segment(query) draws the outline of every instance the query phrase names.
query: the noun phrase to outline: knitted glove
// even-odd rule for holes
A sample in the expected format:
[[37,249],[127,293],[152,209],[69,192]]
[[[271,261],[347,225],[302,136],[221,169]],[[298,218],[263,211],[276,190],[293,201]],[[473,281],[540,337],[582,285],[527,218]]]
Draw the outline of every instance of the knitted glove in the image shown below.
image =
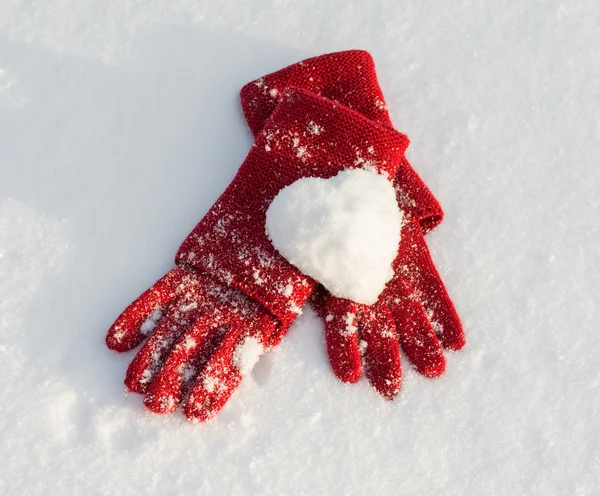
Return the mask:
[[[343,169],[361,167],[356,162],[357,153],[370,153],[376,161],[375,170],[390,177],[394,175],[408,142],[405,136],[382,126],[347,108],[301,90],[291,89],[284,92],[279,105],[267,121],[231,184],[182,244],[175,259],[176,267],[145,292],[124,311],[108,332],[106,340],[109,348],[118,351],[127,351],[137,346],[152,333],[130,364],[125,381],[128,388],[145,395],[144,402],[149,409],[158,413],[172,412],[182,401],[184,414],[192,420],[203,421],[212,417],[220,410],[263,350],[277,343],[316,286],[315,282],[292,265],[276,251],[265,233],[266,210],[281,189],[305,177],[331,178]],[[310,132],[315,125],[322,131],[317,134]]]
[[[327,348],[333,370],[342,381],[353,382],[362,374],[362,354],[370,382],[384,397],[391,398],[398,392],[401,384],[401,367],[398,341],[409,360],[420,373],[433,378],[445,370],[445,361],[442,348],[460,349],[465,341],[460,321],[449,296],[436,270],[422,235],[441,222],[444,216],[440,205],[403,155],[393,182],[399,206],[404,214],[401,240],[397,257],[393,264],[394,276],[375,305],[368,306],[332,296],[320,286],[311,299],[312,304],[325,321]],[[353,50],[315,57],[287,67],[248,84],[241,91],[242,106],[250,128],[256,135],[278,103],[282,92],[289,87],[303,88],[353,109],[383,126],[391,128],[392,124],[376,75],[373,59],[366,51]],[[359,156],[358,160],[364,167],[370,165],[367,158]]]

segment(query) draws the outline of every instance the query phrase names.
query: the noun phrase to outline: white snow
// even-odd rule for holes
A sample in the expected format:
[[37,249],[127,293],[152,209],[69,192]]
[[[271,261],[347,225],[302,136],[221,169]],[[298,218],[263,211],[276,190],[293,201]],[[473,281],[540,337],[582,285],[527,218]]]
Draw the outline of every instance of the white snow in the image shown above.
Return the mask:
[[242,375],[246,375],[251,372],[261,356],[264,352],[264,348],[260,341],[253,337],[248,336],[237,345],[234,354],[234,365],[239,370]]
[[[0,5],[0,495],[163,495],[168,494],[453,496],[596,495],[600,486],[600,359],[598,288],[600,284],[600,170],[598,110],[600,106],[600,10],[597,2],[571,1],[438,2],[378,0],[368,2],[266,0],[258,4],[244,1],[126,0],[47,0],[41,3],[15,0]],[[433,257],[464,322],[468,343],[461,352],[447,354],[447,372],[435,381],[418,376],[403,359],[403,387],[395,402],[385,402],[363,381],[351,386],[337,381],[327,363],[322,323],[307,308],[278,347],[264,354],[220,415],[208,425],[190,425],[179,412],[166,418],[145,412],[140,396],[126,393],[122,380],[133,353],[119,355],[105,349],[104,333],[122,309],[171,267],[176,248],[231,180],[253,141],[240,115],[238,92],[244,83],[307,56],[359,46],[371,50],[394,124],[412,139],[408,158],[440,200],[447,215],[441,226],[427,236]]]
[[359,169],[347,169],[328,179],[316,178],[303,178],[282,189],[271,202],[266,214],[266,231],[276,249],[291,263],[322,284],[334,295],[366,304],[373,304],[393,274],[392,263],[398,251],[402,218],[392,184],[381,175]]
[[154,310],[142,324],[141,330],[144,335],[150,335],[164,314],[159,310]]

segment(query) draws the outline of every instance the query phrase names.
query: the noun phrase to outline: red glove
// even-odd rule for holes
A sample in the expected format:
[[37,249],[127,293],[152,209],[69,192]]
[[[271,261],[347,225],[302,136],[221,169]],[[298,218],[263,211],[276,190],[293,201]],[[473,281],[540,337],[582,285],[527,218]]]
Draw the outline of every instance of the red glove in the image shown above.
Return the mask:
[[[362,374],[361,347],[368,378],[377,391],[389,399],[396,395],[401,385],[401,367],[398,341],[409,360],[420,373],[430,377],[438,376],[446,369],[442,347],[459,350],[465,342],[460,320],[434,265],[422,235],[441,222],[443,215],[442,208],[403,155],[394,182],[398,202],[405,215],[398,255],[393,265],[395,274],[375,305],[366,306],[332,296],[321,286],[310,301],[325,321],[328,352],[333,371],[342,381],[353,382]],[[245,86],[241,93],[242,105],[250,128],[256,135],[279,101],[279,97],[288,86],[302,88],[351,108],[386,127],[392,126],[383,95],[378,84],[373,60],[366,51],[354,50],[329,54],[305,60],[263,77]]]
[[[407,138],[389,128],[385,128],[347,108],[300,90],[290,89],[283,94],[279,105],[268,120],[231,184],[182,244],[175,260],[177,266],[144,293],[123,312],[107,333],[107,346],[118,351],[127,351],[139,345],[154,327],[154,331],[130,364],[125,381],[130,390],[145,394],[144,404],[157,413],[172,412],[183,400],[183,411],[188,418],[200,421],[208,420],[221,409],[241,380],[243,373],[251,369],[261,351],[277,343],[316,286],[315,282],[285,260],[273,247],[265,233],[265,212],[278,191],[303,177],[332,177],[345,168],[357,168],[356,154],[371,150],[379,171],[393,177],[408,142]],[[309,132],[315,124],[319,126],[320,134]],[[303,154],[298,154],[298,142],[303,146]]]

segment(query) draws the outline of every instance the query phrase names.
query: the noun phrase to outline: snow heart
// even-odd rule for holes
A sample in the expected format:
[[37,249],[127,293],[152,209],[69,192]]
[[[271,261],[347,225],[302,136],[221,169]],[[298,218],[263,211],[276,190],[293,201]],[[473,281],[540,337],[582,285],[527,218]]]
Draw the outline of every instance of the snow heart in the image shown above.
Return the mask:
[[282,189],[272,201],[266,213],[266,231],[275,248],[292,264],[327,288],[333,295],[369,305],[375,303],[379,295],[393,275],[392,264],[398,250],[403,215],[399,208],[392,184],[382,176],[362,169],[343,170],[331,179],[313,178],[303,178]]

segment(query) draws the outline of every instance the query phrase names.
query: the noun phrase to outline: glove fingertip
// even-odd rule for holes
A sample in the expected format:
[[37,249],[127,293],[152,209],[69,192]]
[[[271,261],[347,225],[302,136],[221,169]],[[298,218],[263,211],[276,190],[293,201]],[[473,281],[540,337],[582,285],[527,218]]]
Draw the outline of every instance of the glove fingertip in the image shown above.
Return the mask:
[[144,354],[139,352],[130,363],[126,371],[124,383],[129,391],[140,394],[144,394],[149,387],[150,371],[146,369],[143,362]]
[[[205,375],[199,378],[199,382],[183,405],[182,409],[183,413],[187,419],[194,423],[205,422],[216,416],[225,405],[234,391],[241,381],[241,374],[234,372],[218,379]],[[218,390],[208,391],[206,385],[210,388],[218,388]]]
[[362,374],[362,365],[360,355],[357,360],[335,360],[330,357],[331,365],[335,375],[342,381],[348,383],[354,383],[358,381]]
[[429,362],[417,370],[422,374],[427,377],[432,378],[438,377],[444,373],[446,368],[446,362],[442,353],[436,359]]
[[386,399],[391,400],[397,395],[400,390],[402,382],[402,370],[398,345],[395,339],[392,346],[386,347],[383,339],[379,344],[375,340],[370,343],[374,349],[369,352],[367,347],[367,376],[373,388],[382,396]]
[[401,373],[392,377],[382,378],[384,377],[371,377],[370,382],[372,386],[383,398],[391,401],[397,396],[400,391],[402,382],[402,378]]
[[362,359],[356,335],[344,336],[334,330],[332,331],[328,330],[326,334],[327,342],[327,348],[329,360],[334,373],[341,381],[351,383],[358,381],[362,374]]
[[165,396],[158,394],[146,394],[143,401],[146,408],[150,411],[157,414],[168,414],[173,412],[177,407],[178,403],[177,399],[169,395]]
[[458,351],[463,348],[466,343],[464,332],[462,331],[462,327],[459,326],[458,330],[452,334],[451,338],[445,338],[447,339],[442,338],[442,344],[445,348]]
[[202,395],[196,395],[194,399],[185,403],[182,409],[182,413],[190,422],[195,423],[205,422],[213,419],[222,407],[216,408],[209,402],[207,398],[203,398]]
[[105,339],[106,345],[111,351],[121,352],[120,353],[129,351],[139,345],[145,336],[139,336],[138,339],[131,339],[131,335],[128,339],[125,336],[125,332],[119,327],[115,325],[108,331]]
[[466,344],[465,336],[461,321],[456,311],[452,302],[446,292],[446,297],[442,299],[443,304],[438,306],[433,316],[437,324],[434,328],[442,347],[446,349],[459,350]]

